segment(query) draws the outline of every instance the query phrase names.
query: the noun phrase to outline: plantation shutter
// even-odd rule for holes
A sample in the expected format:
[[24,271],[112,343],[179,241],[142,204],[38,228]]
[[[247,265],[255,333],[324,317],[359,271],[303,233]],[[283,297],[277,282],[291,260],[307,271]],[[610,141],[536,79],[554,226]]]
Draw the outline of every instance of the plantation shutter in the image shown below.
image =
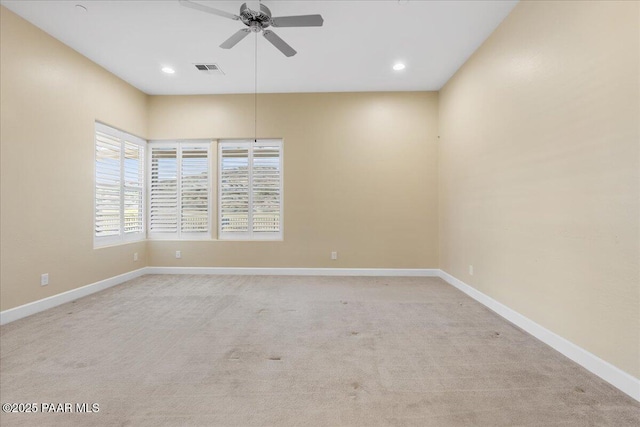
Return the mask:
[[95,123],[95,188],[94,247],[102,246],[126,241],[141,240],[145,237],[144,213],[145,173],[144,175],[146,141],[100,123]]
[[207,146],[181,146],[181,182],[180,186],[181,194],[181,231],[185,233],[209,233],[209,151]]
[[119,236],[121,227],[120,219],[121,215],[121,143],[119,139],[100,131],[96,131],[95,152],[95,237],[99,238],[111,236]]
[[281,219],[282,211],[282,144],[280,140],[258,140],[257,142],[249,141],[222,141],[219,146],[219,239],[280,239],[282,235]]
[[150,215],[149,220],[149,233],[177,233],[178,229],[178,164],[177,160],[178,152],[177,146],[171,147],[151,147],[151,170],[149,208]]
[[220,208],[219,218],[220,224],[220,237],[240,237],[244,236],[248,237],[249,229],[250,182],[249,177],[249,152],[250,144],[246,142],[239,142],[235,143],[220,143],[220,171],[219,186]]
[[168,143],[160,142],[156,143],[152,142],[150,154],[151,170],[150,174],[149,221],[149,239],[200,239],[209,237],[209,204],[210,194],[209,149],[210,143],[194,142],[176,142]]
[[253,147],[252,176],[252,197],[253,219],[253,233],[259,233],[266,236],[269,233],[280,233],[280,227],[281,192],[280,167],[281,156],[280,155],[280,144],[258,143]]
[[144,217],[143,213],[144,209],[144,148],[132,142],[125,141],[124,160],[124,234],[139,233],[144,233]]

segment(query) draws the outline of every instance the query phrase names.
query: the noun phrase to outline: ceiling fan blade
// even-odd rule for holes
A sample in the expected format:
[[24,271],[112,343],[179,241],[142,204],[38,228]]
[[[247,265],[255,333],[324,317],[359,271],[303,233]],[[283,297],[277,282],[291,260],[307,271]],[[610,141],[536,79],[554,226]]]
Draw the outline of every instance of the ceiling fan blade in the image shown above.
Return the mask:
[[294,56],[297,52],[289,45],[277,35],[273,32],[269,30],[265,30],[263,33],[264,37],[270,42],[286,56],[289,57]]
[[235,33],[228,39],[220,45],[220,47],[225,49],[229,49],[233,47],[242,40],[251,32],[250,30],[245,28],[246,29],[242,29]]
[[316,14],[314,15],[304,15],[294,16],[276,17],[272,18],[272,25],[275,27],[315,27],[322,26],[324,21],[321,15]]
[[207,6],[202,5],[189,0],[179,0],[180,4],[183,6],[204,12],[235,20],[239,20],[240,17],[231,13],[218,9]]

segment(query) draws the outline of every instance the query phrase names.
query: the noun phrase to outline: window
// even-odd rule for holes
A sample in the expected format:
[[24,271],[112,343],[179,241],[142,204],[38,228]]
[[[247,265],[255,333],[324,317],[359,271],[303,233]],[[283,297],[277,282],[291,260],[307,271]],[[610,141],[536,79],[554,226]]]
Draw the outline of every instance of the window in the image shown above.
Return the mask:
[[145,141],[139,138],[97,122],[95,128],[95,181],[94,204],[95,208],[94,223],[94,246],[97,247],[129,241],[141,240],[145,239],[144,212],[144,177]]
[[282,239],[282,140],[259,140],[257,141],[221,141],[219,147],[219,239],[269,240]]
[[209,142],[186,142],[153,142],[149,144],[150,152],[149,230],[149,239],[182,239],[189,240],[210,238],[210,211],[209,207],[210,191]]

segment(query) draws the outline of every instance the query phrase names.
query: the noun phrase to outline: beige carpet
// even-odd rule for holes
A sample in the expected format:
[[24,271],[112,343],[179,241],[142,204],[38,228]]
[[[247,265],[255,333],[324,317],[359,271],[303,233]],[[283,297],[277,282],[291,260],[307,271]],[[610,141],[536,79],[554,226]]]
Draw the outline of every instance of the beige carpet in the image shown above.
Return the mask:
[[622,393],[437,278],[154,276],[145,277],[1,327],[0,392],[1,402],[99,403],[98,413],[1,414],[1,425],[158,426],[511,426],[519,425],[640,426],[640,405]]

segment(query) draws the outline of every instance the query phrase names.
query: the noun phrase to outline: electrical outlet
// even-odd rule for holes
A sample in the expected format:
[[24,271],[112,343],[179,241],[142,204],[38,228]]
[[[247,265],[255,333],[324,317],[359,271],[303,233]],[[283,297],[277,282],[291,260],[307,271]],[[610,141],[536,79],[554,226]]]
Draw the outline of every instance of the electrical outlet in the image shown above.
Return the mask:
[[180,259],[181,257],[181,251],[176,251],[175,254],[176,259]]
[[338,258],[338,253],[336,251],[332,251],[334,252],[331,252],[331,260],[337,260]]
[[138,254],[136,251],[133,255],[133,260],[134,262],[138,261]]
[[45,286],[49,284],[49,277],[48,273],[46,273],[41,275],[41,286]]
[[473,265],[469,265],[469,275],[473,276],[474,273],[473,269]]

